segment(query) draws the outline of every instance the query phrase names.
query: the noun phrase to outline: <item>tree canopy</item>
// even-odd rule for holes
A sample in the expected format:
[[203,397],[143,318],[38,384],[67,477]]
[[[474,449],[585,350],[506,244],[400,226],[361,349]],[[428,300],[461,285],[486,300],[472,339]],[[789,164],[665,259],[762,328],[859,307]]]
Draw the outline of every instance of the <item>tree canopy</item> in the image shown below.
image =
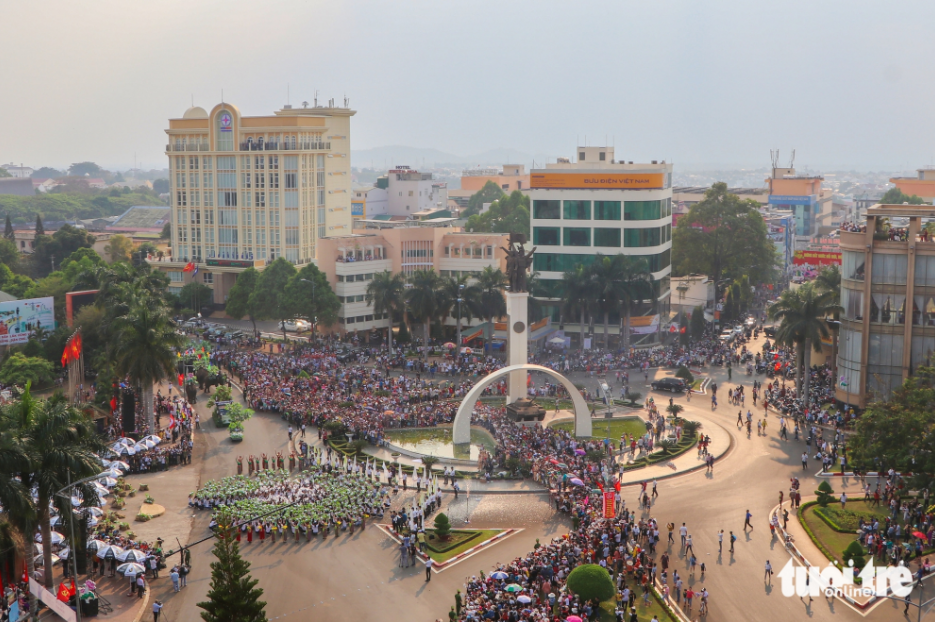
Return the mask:
[[119,234],[112,236],[109,242],[104,249],[110,257],[110,262],[121,261],[130,261],[135,248],[133,241],[129,237]]
[[493,232],[502,233],[519,232],[528,234],[530,225],[530,198],[518,190],[514,190],[509,196],[503,196],[491,204],[487,212],[472,215],[468,218],[465,229],[469,231],[480,232]]
[[897,186],[887,191],[880,200],[880,204],[895,204],[897,205],[905,203],[912,205],[921,205],[926,204],[925,200],[916,195],[908,195],[901,191]]
[[595,564],[583,564],[578,566],[568,575],[567,584],[568,589],[585,601],[596,600],[601,602],[612,599],[616,592],[613,582],[607,570],[599,565]]
[[68,170],[69,175],[74,176],[98,176],[103,173],[103,169],[95,163],[91,162],[81,162],[77,163],[73,163]]
[[470,197],[468,206],[462,214],[462,217],[470,216],[479,213],[485,203],[492,203],[500,199],[506,195],[499,185],[492,181],[487,181],[484,186],[480,190]]
[[293,316],[286,303],[285,288],[289,281],[297,272],[293,265],[283,258],[279,257],[265,268],[260,274],[250,298],[249,305],[253,310],[255,319],[275,319],[283,321]]
[[205,622],[266,622],[265,602],[260,600],[264,591],[256,586],[259,582],[250,575],[250,563],[242,558],[239,551],[239,546],[230,533],[228,527],[233,520],[223,514],[218,517],[219,527],[213,552],[216,560],[211,563],[212,577],[206,601],[197,603],[197,607],[202,608],[201,617]]
[[673,276],[696,272],[708,274],[717,284],[724,277],[737,278],[747,274],[754,285],[773,281],[778,259],[774,244],[769,238],[765,222],[758,209],[758,204],[753,199],[741,199],[736,195],[728,193],[726,183],[718,182],[706,191],[704,199],[690,208],[689,213],[680,217],[673,235],[672,256]]
[[50,381],[53,376],[53,364],[42,357],[29,357],[19,352],[15,352],[5,361],[0,369],[0,383],[7,385],[24,385],[28,382],[38,386]]
[[324,326],[330,326],[336,323],[341,304],[337,296],[332,289],[326,275],[314,264],[309,263],[302,267],[287,283],[284,292],[284,303],[289,313],[294,317],[304,317],[312,322],[316,322]]

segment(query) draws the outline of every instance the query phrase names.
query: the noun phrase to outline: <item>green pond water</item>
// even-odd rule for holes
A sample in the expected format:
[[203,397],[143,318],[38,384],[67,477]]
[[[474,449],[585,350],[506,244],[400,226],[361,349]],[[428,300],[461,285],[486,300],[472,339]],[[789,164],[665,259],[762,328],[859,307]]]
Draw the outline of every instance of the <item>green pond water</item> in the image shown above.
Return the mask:
[[452,431],[450,427],[441,428],[405,430],[394,430],[386,432],[387,440],[392,444],[407,450],[443,458],[452,458],[462,460],[477,460],[482,447],[492,454],[496,446],[493,439],[487,432],[471,428],[471,443],[455,446],[452,442]]

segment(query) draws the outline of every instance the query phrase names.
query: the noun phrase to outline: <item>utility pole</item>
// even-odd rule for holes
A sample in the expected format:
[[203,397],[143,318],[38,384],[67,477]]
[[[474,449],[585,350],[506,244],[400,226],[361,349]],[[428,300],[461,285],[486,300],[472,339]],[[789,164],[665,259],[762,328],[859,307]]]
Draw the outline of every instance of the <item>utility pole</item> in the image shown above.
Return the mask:
[[461,306],[463,299],[464,284],[459,284],[459,294],[457,299],[458,307],[458,320],[457,329],[456,350],[455,354],[456,360],[460,357],[461,339]]

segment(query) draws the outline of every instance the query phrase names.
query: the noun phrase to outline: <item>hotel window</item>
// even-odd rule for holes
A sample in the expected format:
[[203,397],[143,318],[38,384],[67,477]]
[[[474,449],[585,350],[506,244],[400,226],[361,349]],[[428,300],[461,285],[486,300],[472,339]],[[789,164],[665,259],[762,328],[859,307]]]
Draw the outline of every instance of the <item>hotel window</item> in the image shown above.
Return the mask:
[[202,169],[205,170],[211,170],[211,158],[206,156],[202,158]]
[[256,210],[255,213],[256,227],[266,227],[266,215],[265,211],[260,210]]
[[610,220],[619,221],[621,218],[621,201],[594,201],[594,220]]
[[252,188],[252,184],[253,176],[251,172],[245,171],[241,173],[241,184],[244,189],[248,189]]
[[625,247],[637,247],[656,246],[662,243],[661,238],[661,228],[649,228],[647,229],[629,229],[625,231]]
[[190,224],[195,225],[201,225],[201,211],[193,208],[190,212]]
[[279,201],[280,193],[277,191],[270,191],[267,196],[268,202],[268,206],[272,208],[276,208],[280,207],[280,199]]
[[324,225],[320,225],[318,228],[318,238],[322,238],[326,237],[326,229]]
[[255,207],[266,207],[266,193],[258,190],[255,194]]
[[254,161],[255,165],[255,169],[259,171],[264,170],[265,166],[265,160],[264,156],[256,156]]
[[864,291],[860,290],[854,290],[843,288],[841,290],[841,303],[844,313],[844,319],[849,320],[861,321],[863,318]]
[[190,172],[189,175],[189,187],[195,188],[199,187],[199,181],[200,175],[196,172]]
[[214,224],[214,209],[205,209],[204,212],[204,221],[206,225],[213,226]]
[[237,226],[237,210],[222,209],[218,210],[219,220],[219,225],[224,226]]
[[567,227],[563,229],[563,242],[564,246],[590,246],[591,244],[590,236],[591,230],[588,228],[571,228]]
[[254,175],[255,184],[255,188],[260,189],[265,188],[265,173],[261,172],[256,172]]
[[533,200],[533,218],[538,219],[561,219],[561,202],[557,200]]
[[204,272],[203,275],[203,279],[205,284],[213,284],[214,282],[214,274],[209,272]]
[[195,156],[191,156],[189,159],[189,170],[195,171],[199,169],[199,157]]
[[617,228],[595,228],[593,233],[594,235],[594,246],[603,247],[621,247],[621,230]]
[[185,188],[187,185],[187,175],[183,172],[176,172],[176,188]]
[[236,156],[219,156],[217,159],[217,170],[236,170]]
[[200,206],[200,197],[201,193],[197,190],[191,190],[189,198],[192,206],[196,207]]
[[534,245],[551,246],[560,246],[560,228],[556,227],[533,227],[533,241]]
[[892,255],[875,253],[873,256],[872,266],[871,283],[876,284],[905,284],[906,282],[908,259],[907,255]]
[[177,206],[182,207],[187,205],[187,194],[186,190],[177,190]]
[[187,210],[183,209],[179,209],[177,212],[177,223],[175,224],[183,225],[187,224],[188,217]]
[[297,176],[297,172],[292,172],[286,171],[284,175],[284,187],[287,189],[295,189],[298,187]]
[[218,191],[218,207],[237,207],[237,191]]
[[178,271],[170,271],[166,274],[168,274],[170,281],[174,283],[183,282],[184,277],[182,272]]
[[[865,253],[852,251],[842,251],[842,265],[841,272],[842,278],[860,281],[864,281],[865,277]],[[924,280],[920,282],[920,267],[924,267],[925,256],[917,255],[916,260],[916,266],[915,281],[916,285],[925,284]],[[935,271],[933,271],[933,277],[935,277]],[[923,279],[925,272],[923,269]]]
[[569,220],[591,220],[591,201],[575,200],[565,200],[563,203],[564,219]]

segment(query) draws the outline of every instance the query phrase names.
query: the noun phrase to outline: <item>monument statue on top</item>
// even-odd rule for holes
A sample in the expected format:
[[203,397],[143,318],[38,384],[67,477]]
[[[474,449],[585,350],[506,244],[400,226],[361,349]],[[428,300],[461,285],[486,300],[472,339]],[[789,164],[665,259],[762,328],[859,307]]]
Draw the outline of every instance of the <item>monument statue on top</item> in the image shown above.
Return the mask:
[[531,267],[533,262],[532,258],[536,250],[536,246],[527,254],[524,247],[526,240],[525,235],[521,233],[510,233],[508,248],[500,247],[505,251],[507,265],[506,270],[510,285],[510,291],[514,293],[527,292],[526,286],[527,270]]

